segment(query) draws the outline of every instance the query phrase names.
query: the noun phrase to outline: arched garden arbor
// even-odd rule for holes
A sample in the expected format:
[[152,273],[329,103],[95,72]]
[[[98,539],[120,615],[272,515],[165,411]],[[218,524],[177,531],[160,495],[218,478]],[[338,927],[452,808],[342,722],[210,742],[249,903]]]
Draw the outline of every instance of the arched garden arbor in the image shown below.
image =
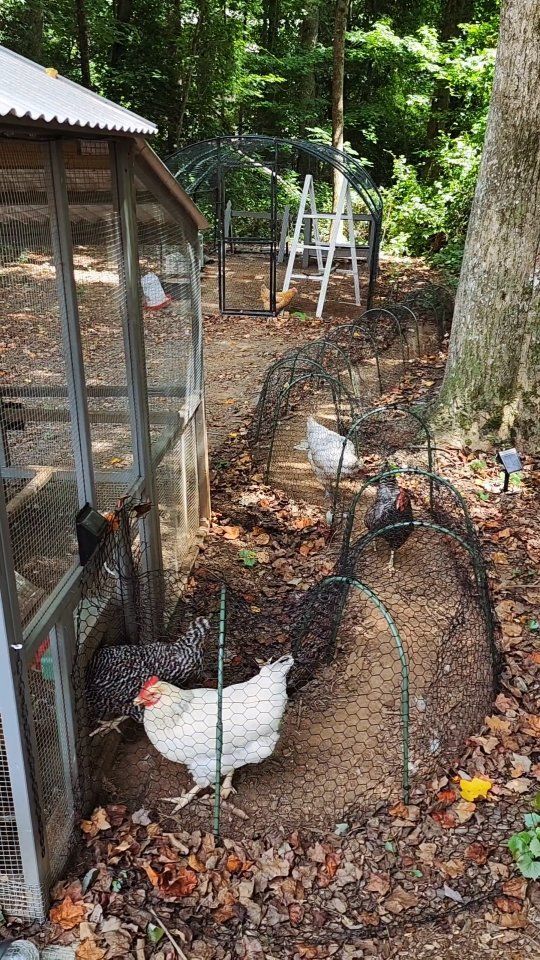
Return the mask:
[[[303,219],[303,238],[295,270],[302,270],[301,278],[307,275],[319,255],[315,242],[319,232],[323,259],[331,221],[333,176],[335,169],[341,173],[349,188],[353,215],[356,253],[359,263],[366,262],[367,286],[361,302],[369,306],[377,273],[383,206],[380,193],[370,176],[357,158],[322,143],[259,135],[219,137],[191,144],[169,157],[166,163],[183,187],[202,208],[214,226],[214,240],[218,254],[219,305],[222,314],[275,315],[279,310],[275,292],[282,289],[289,240],[293,234],[306,177],[313,177],[313,199],[317,212],[314,216],[311,201]],[[255,282],[241,284],[247,254],[252,266],[254,253],[259,257]],[[351,266],[350,236],[336,250],[335,259]],[[266,303],[261,303],[260,292],[263,285],[269,291]]]

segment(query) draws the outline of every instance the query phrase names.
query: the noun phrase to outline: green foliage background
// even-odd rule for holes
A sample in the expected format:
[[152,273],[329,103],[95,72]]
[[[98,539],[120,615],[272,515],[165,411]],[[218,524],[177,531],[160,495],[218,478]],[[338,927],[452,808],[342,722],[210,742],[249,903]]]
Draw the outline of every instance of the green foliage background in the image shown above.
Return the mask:
[[[157,149],[166,157],[178,146],[219,133],[253,132],[329,139],[331,128],[332,45],[334,4],[318,0],[33,0],[0,0],[0,42],[80,82],[81,78],[81,29],[87,34],[92,88],[155,121],[161,129]],[[480,156],[492,79],[498,24],[498,4],[492,0],[352,0],[347,38],[345,90],[346,138],[351,149],[364,160],[385,195],[385,248],[396,254],[427,254],[454,272],[458,269]]]

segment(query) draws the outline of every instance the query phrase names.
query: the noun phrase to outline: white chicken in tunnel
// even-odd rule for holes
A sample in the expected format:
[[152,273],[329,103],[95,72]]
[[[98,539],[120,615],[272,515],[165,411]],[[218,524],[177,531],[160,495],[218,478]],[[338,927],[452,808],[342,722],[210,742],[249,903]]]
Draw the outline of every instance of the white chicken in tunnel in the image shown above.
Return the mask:
[[[214,783],[216,768],[216,730],[218,714],[218,691],[205,688],[182,690],[153,676],[143,686],[133,703],[144,708],[144,726],[150,741],[163,756],[172,761],[185,764],[195,781],[195,786],[181,797],[169,798],[175,805],[174,813],[186,806],[199,793]],[[231,792],[233,772],[246,764],[257,764],[272,755],[278,742],[282,718],[287,704],[286,679],[295,659],[289,654],[272,663],[265,664],[256,676],[247,681],[224,687],[222,705],[223,739],[221,770],[225,778],[222,794],[224,798]]]
[[[332,500],[332,488],[340,479],[356,477],[363,466],[363,461],[357,455],[352,441],[340,435],[336,432],[324,426],[310,416],[307,421],[307,434],[306,441],[295,449],[307,449],[307,458],[318,481],[322,484],[325,498]],[[330,511],[327,515],[327,522],[332,523],[332,515]]]

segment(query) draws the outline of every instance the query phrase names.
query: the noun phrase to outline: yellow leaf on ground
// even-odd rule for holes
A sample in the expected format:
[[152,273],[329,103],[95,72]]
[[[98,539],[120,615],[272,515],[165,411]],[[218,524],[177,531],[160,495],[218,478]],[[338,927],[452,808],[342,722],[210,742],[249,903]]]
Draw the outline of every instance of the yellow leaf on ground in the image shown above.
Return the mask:
[[474,777],[470,780],[460,779],[460,786],[461,796],[463,800],[471,802],[481,798],[486,799],[489,791],[492,786],[492,782],[487,778]]

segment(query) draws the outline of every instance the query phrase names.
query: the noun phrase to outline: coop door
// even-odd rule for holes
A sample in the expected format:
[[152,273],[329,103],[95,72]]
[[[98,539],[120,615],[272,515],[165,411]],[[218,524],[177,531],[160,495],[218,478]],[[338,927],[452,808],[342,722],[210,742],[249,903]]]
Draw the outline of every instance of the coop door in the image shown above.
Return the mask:
[[219,280],[220,309],[223,314],[270,315],[275,314],[276,290],[276,263],[279,238],[276,211],[276,176],[274,160],[265,157],[253,162],[253,166],[224,171],[222,179]]

